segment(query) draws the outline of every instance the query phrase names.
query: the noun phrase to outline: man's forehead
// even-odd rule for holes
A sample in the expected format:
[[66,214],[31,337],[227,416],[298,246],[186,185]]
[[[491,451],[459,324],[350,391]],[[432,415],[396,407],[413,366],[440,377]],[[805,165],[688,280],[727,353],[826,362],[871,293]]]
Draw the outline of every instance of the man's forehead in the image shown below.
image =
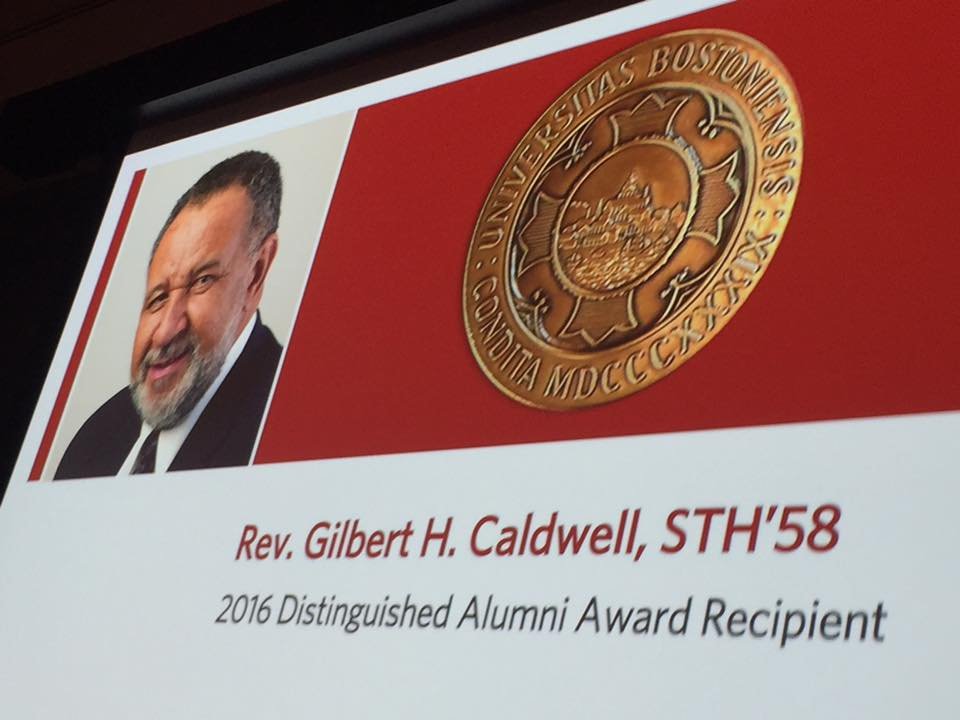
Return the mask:
[[148,268],[148,278],[152,280],[161,275],[189,272],[194,265],[214,259],[227,260],[244,248],[249,236],[253,208],[248,194],[241,186],[231,186],[208,197],[201,202],[188,204],[179,212],[161,237]]

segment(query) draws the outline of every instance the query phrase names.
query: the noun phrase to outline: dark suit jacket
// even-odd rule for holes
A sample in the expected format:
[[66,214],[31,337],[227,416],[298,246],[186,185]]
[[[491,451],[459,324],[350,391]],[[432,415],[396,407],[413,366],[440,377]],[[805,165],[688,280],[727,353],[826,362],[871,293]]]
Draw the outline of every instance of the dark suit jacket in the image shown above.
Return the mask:
[[[271,331],[258,320],[244,349],[184,441],[169,467],[169,471],[245,465],[249,462],[281,354],[281,348]],[[124,388],[112,397],[87,420],[70,443],[53,478],[61,479],[116,475],[139,436],[142,421],[134,406],[129,388]]]

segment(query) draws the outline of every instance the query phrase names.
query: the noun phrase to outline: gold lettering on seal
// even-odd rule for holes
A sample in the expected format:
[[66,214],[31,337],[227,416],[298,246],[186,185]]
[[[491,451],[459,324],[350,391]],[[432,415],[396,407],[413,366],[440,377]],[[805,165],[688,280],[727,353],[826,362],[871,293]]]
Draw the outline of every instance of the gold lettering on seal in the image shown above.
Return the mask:
[[[770,234],[760,239],[753,231],[746,231],[743,247],[739,249],[735,261],[735,265],[753,274],[757,273],[769,256],[770,252],[767,247],[775,242],[777,238],[776,234]],[[753,254],[753,259],[747,256]]]
[[619,369],[622,364],[620,361],[615,361],[604,366],[600,376],[600,385],[603,392],[609,395],[618,391],[621,387],[619,383],[611,378],[613,371]]
[[645,354],[643,350],[629,354],[624,367],[624,374],[627,382],[633,385],[640,385],[647,377],[646,372],[637,368],[637,363]]
[[591,396],[597,387],[599,374],[596,368],[592,366],[585,366],[578,369],[578,377],[577,386],[574,395],[574,399],[585,399]]
[[543,392],[544,397],[554,397],[566,399],[568,395],[573,377],[573,369],[565,371],[563,365],[555,365],[550,375]]
[[552,397],[565,400],[570,397],[576,400],[586,399],[593,395],[600,383],[600,372],[593,366],[583,366],[567,368],[559,364],[554,366],[543,391],[543,397]]
[[649,77],[654,77],[666,71],[670,67],[669,58],[672,49],[668,46],[661,46],[653,51],[651,58],[651,63],[647,75]]
[[666,336],[661,336],[652,342],[649,349],[649,355],[652,367],[657,370],[662,370],[668,367],[674,362],[675,354],[671,351],[665,358],[661,353],[660,347],[670,339]]
[[688,352],[691,344],[702,341],[705,337],[702,332],[693,328],[692,323],[692,316],[687,316],[683,321],[680,327],[676,328],[672,331],[673,335],[680,339],[680,354],[685,356]]
[[541,363],[541,358],[534,355],[532,361],[527,365],[522,373],[516,380],[517,384],[525,387],[528,392],[532,392],[536,383]]

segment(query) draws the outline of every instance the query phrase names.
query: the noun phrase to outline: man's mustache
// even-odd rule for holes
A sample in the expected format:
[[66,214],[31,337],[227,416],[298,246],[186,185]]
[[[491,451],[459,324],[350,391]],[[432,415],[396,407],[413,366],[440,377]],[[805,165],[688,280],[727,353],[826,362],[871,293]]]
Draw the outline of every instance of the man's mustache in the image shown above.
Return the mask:
[[163,346],[149,349],[141,361],[139,369],[142,378],[145,374],[148,368],[154,365],[163,364],[186,354],[192,354],[196,351],[197,343],[191,332],[183,331]]

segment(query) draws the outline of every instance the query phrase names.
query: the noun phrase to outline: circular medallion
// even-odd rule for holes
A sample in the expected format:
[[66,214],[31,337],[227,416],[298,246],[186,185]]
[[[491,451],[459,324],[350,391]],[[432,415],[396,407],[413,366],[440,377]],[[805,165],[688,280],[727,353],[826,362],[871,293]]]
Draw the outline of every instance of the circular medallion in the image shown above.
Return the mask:
[[605,403],[628,396],[673,372],[719,332],[757,285],[781,240],[797,192],[802,162],[802,124],[796,92],[784,68],[768,49],[749,37],[727,31],[697,30],[663,36],[643,43],[613,57],[575,83],[544,112],[512,152],[493,186],[478,219],[467,260],[463,293],[464,318],[471,349],[485,373],[505,394],[527,404],[550,409],[568,409]]

